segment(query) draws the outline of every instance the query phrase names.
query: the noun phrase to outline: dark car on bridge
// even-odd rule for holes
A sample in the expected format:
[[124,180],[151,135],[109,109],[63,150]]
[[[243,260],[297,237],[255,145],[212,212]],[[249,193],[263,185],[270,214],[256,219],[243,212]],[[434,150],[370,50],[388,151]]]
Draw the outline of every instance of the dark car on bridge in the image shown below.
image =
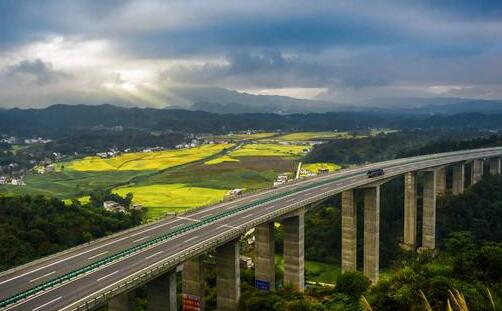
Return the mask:
[[384,175],[384,170],[380,168],[376,169],[372,169],[367,171],[367,174],[368,178],[372,178]]

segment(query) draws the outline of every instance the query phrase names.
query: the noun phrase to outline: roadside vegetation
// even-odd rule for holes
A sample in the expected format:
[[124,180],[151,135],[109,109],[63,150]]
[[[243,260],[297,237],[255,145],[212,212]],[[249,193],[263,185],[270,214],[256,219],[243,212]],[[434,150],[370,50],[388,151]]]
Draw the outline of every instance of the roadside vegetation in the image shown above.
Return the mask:
[[131,202],[131,197],[120,197],[107,192],[98,192],[92,194],[88,203],[82,204],[76,200],[68,204],[55,198],[48,198],[41,196],[0,197],[0,262],[0,270],[4,270],[33,260],[92,240],[119,231],[139,225],[142,220],[142,211],[132,210],[128,213],[115,213],[106,211],[102,207],[103,201],[113,199],[128,207]]
[[[331,201],[324,206],[307,214],[305,229],[306,282],[310,284],[304,293],[299,293],[287,288],[278,288],[275,292],[263,293],[253,288],[253,278],[244,287],[238,310],[274,310],[281,311],[304,310],[441,310],[449,311],[454,310],[497,310],[502,307],[502,205],[502,176],[488,176],[458,197],[448,194],[438,201],[438,241],[439,253],[436,257],[430,252],[419,254],[413,252],[401,251],[391,256],[392,260],[384,264],[385,270],[378,283],[370,287],[370,281],[359,272],[351,272],[340,274],[339,266],[340,236],[340,221],[339,202]],[[389,244],[398,245],[398,236],[383,235],[381,242],[383,248]],[[390,201],[383,206],[386,220],[390,209],[403,209]],[[282,276],[282,262],[279,255],[276,261],[279,280]],[[329,284],[315,285],[308,281],[315,281]]]

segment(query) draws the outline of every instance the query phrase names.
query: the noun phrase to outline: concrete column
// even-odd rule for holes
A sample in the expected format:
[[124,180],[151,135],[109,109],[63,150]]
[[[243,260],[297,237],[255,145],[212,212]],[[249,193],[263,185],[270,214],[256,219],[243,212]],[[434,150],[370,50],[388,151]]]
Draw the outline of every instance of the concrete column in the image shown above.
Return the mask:
[[404,234],[403,238],[404,248],[410,250],[414,250],[416,246],[417,224],[417,191],[416,172],[409,172],[404,175],[405,182],[404,185],[404,230],[403,232]]
[[380,187],[378,186],[364,189],[364,275],[368,277],[373,282],[377,282],[379,277],[379,242],[380,234],[379,236],[380,214]]
[[136,292],[132,291],[130,292],[124,293],[114,297],[108,303],[108,310],[111,311],[130,311],[134,310],[135,304],[135,293]]
[[472,161],[471,170],[471,185],[473,185],[479,182],[481,179],[483,175],[483,160],[479,159],[477,159]]
[[284,235],[284,284],[287,285],[292,286],[299,291],[304,291],[304,211],[300,211],[297,216],[290,217],[283,220],[282,224]]
[[262,224],[255,227],[255,287],[266,291],[275,289],[275,250],[274,227],[274,222]]
[[240,245],[238,239],[227,243],[221,246],[216,249],[216,263],[217,285],[217,310],[224,311],[233,311],[237,310],[240,296]]
[[453,166],[452,190],[452,191],[454,195],[462,194],[464,192],[465,176],[465,172],[464,165],[465,164],[461,163]]
[[342,238],[341,253],[342,251],[341,260],[341,266],[342,272],[351,271],[355,271],[357,268],[357,210],[354,198],[354,190],[348,190],[343,192],[342,193]]
[[200,257],[196,257],[187,261],[183,265],[182,279],[183,294],[183,299],[182,303],[184,311],[204,311],[204,289],[203,266],[202,261]]
[[446,168],[443,167],[436,170],[436,194],[439,195],[444,195],[446,191]]
[[436,219],[436,176],[436,171],[424,171],[423,174],[424,178],[423,201],[423,218],[422,241],[422,247],[430,249],[435,249]]
[[158,277],[147,284],[147,300],[148,310],[155,311],[177,311],[176,271],[175,269]]
[[490,175],[500,175],[501,173],[501,158],[499,157],[495,158],[491,158],[489,164]]

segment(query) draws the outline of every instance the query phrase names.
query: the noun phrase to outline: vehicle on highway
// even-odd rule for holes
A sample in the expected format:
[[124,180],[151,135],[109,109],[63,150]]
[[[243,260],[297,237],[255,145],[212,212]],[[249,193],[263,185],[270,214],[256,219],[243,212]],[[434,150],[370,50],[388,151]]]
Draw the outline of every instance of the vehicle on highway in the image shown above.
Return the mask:
[[367,171],[367,174],[368,178],[372,178],[384,175],[385,172],[384,171],[382,168],[377,168],[379,169],[372,169]]

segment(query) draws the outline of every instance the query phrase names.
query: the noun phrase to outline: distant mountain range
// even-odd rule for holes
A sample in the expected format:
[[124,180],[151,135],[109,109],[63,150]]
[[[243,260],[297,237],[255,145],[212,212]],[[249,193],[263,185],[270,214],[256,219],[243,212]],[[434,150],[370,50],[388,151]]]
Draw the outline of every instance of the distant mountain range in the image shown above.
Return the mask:
[[308,99],[300,99],[284,96],[256,95],[215,87],[178,87],[169,87],[166,92],[166,109],[180,109],[211,112],[220,114],[225,113],[274,113],[278,114],[335,112],[344,111],[365,111],[407,114],[454,114],[471,112],[490,113],[497,113],[502,112],[502,100],[487,100],[444,97],[430,98],[388,98],[376,99],[363,104],[353,105],[333,103],[329,101]]
[[7,134],[27,136],[34,135],[46,135],[52,137],[64,136],[70,131],[89,130],[93,131],[110,130],[114,131],[118,127],[131,128],[150,131],[163,131],[167,130],[194,133],[224,133],[231,131],[254,129],[269,131],[281,130],[286,131],[307,131],[350,130],[374,128],[415,129],[426,129],[489,130],[497,131],[502,129],[502,113],[465,113],[452,115],[400,114],[395,112],[391,113],[387,111],[354,111],[319,113],[285,114],[261,113],[233,114],[218,114],[207,112],[175,109],[133,108],[118,107],[111,105],[55,105],[44,109],[16,109],[0,110],[0,134]]
[[166,90],[167,95],[166,100],[168,109],[178,109],[197,110],[218,113],[271,113],[284,114],[314,112],[322,112],[346,110],[351,110],[327,101],[302,99],[284,96],[270,95],[257,95],[220,88],[212,87],[171,87]]

